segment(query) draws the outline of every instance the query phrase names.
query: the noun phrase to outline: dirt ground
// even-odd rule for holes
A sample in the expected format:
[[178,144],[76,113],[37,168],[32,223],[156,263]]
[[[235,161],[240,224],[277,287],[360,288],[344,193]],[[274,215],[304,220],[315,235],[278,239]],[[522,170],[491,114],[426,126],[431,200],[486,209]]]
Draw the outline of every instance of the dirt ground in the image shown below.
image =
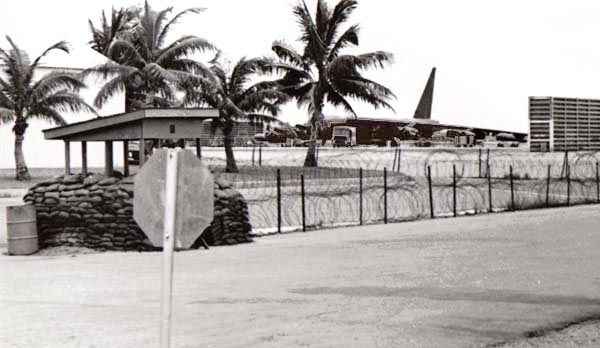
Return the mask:
[[[565,323],[582,321],[600,315],[600,206],[583,206],[574,208],[531,211],[320,231],[258,238],[253,244],[184,252],[176,254],[173,314],[173,347],[479,347],[511,341],[512,347],[535,347],[516,340],[533,331],[556,328]],[[138,347],[157,346],[158,340],[161,253],[112,253],[55,255],[51,253],[32,257],[0,256],[0,342],[2,347]]]

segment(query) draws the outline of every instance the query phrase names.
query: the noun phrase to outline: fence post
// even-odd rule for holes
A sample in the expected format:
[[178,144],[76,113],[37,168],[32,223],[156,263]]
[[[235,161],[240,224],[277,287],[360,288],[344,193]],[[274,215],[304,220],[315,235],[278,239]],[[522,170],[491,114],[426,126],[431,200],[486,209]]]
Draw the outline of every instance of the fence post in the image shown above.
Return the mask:
[[252,166],[256,165],[255,164],[255,154],[256,146],[253,146],[252,153]]
[[566,174],[567,186],[567,206],[570,206],[571,190],[570,170],[570,166],[567,166]]
[[432,187],[431,171],[431,167],[429,166],[427,166],[427,173],[428,181],[429,195],[430,211],[430,215],[432,219],[435,217],[434,212],[433,196]]
[[277,170],[277,219],[278,233],[281,233],[282,216],[281,201],[281,173],[279,167]]
[[599,168],[599,164],[600,163],[596,162],[596,179],[597,197],[597,202],[600,203],[600,177]]
[[398,145],[398,155],[397,168],[397,172],[400,172],[401,168],[401,163],[402,153],[400,145]]
[[489,211],[490,213],[493,212],[492,188],[491,171],[491,166],[489,162],[487,165],[487,171],[488,185],[488,189],[489,207]]
[[305,199],[305,183],[304,174],[302,174],[301,177],[301,189],[302,209],[302,226],[303,232],[306,232],[306,218]]
[[549,198],[551,179],[551,165],[548,165],[547,179],[546,192],[546,207],[548,207],[550,206],[549,202]]
[[259,158],[258,163],[259,161],[259,166],[262,166],[262,146],[259,146]]
[[454,163],[453,168],[453,213],[454,217],[457,217],[457,187],[456,170],[456,166]]
[[511,164],[510,169],[510,180],[511,198],[511,210],[514,211],[515,211],[514,192],[513,172],[513,168]]
[[482,178],[482,148],[479,148],[478,154],[479,152],[478,162],[479,168],[478,177],[481,178]]
[[388,222],[388,212],[387,189],[387,168],[384,168],[384,213],[384,224],[387,224]]
[[487,148],[487,156],[486,158],[487,170],[491,169],[490,168],[490,157],[491,153],[490,148]]
[[363,225],[363,170],[364,169],[360,168],[359,173],[359,221],[360,225]]

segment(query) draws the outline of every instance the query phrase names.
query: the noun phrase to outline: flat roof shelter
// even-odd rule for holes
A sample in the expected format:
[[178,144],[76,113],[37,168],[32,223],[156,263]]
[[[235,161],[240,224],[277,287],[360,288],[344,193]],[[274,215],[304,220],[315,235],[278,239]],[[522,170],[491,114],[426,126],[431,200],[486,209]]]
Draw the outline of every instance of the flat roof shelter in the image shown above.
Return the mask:
[[202,127],[203,121],[218,117],[218,109],[191,109],[177,108],[175,109],[146,109],[133,112],[102,117],[54,128],[44,130],[44,137],[48,140],[63,140],[65,145],[65,174],[71,174],[70,161],[70,142],[80,142],[82,147],[82,174],[87,174],[87,142],[105,142],[105,172],[106,176],[112,176],[114,171],[113,162],[113,141],[123,141],[124,175],[129,176],[128,145],[130,141],[139,141],[139,165],[142,166],[145,161],[146,145],[145,140],[158,140],[159,146],[164,139],[195,139],[197,153],[200,157],[200,138],[203,132]]

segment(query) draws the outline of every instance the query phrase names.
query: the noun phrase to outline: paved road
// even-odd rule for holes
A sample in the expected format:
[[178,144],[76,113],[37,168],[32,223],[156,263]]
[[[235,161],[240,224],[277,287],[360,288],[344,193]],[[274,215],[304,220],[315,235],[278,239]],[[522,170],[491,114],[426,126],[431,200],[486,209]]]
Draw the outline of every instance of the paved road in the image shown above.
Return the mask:
[[[174,314],[174,347],[460,347],[481,346],[514,338],[527,331],[549,327],[600,313],[600,205],[582,207],[487,215],[455,219],[428,220],[394,225],[339,229],[261,238],[252,244],[178,253],[176,259]],[[157,345],[161,255],[157,253],[105,253],[88,255],[48,257],[0,257],[0,342],[2,347],[148,347]]]

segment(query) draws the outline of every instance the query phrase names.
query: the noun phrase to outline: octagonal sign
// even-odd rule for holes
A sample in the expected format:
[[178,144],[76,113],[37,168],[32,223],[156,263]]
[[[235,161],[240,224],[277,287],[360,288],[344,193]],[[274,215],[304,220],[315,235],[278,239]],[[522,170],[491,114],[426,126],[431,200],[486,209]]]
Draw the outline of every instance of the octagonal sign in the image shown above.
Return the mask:
[[[189,150],[177,151],[178,159],[175,224],[175,245],[179,248],[189,248],[210,224],[214,216],[214,178],[206,166]],[[154,246],[160,247],[163,243],[166,169],[168,150],[162,149],[154,152],[152,156],[144,165],[136,176],[134,190],[134,216],[135,220]]]

